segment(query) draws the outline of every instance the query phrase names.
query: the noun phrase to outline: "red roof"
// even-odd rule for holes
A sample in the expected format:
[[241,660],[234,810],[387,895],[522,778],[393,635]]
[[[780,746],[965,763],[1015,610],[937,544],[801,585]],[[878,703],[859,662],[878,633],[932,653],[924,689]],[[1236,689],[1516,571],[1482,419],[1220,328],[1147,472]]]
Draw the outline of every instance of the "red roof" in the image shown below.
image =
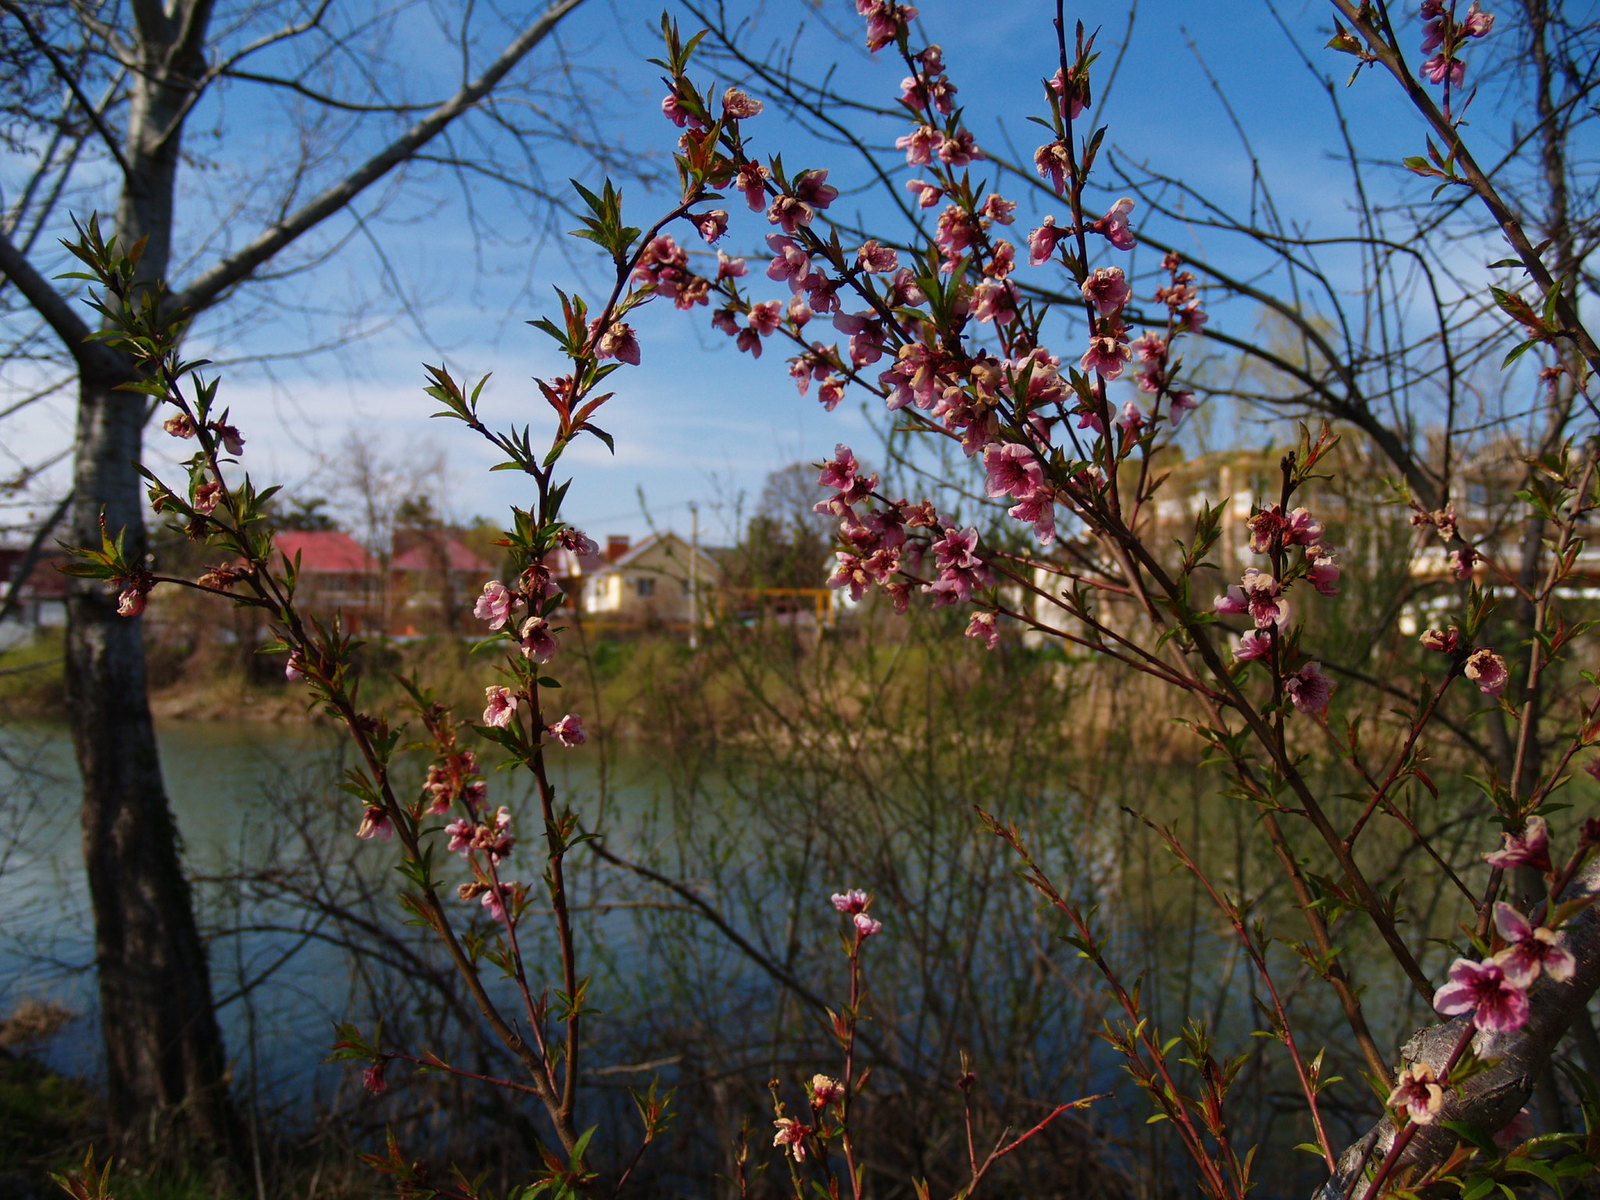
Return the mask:
[[301,573],[376,573],[379,565],[349,534],[341,531],[283,531],[274,535],[274,549],[292,561],[298,553]]
[[[406,571],[428,571],[437,570],[439,565],[438,547],[425,541],[420,541],[396,555],[392,561],[392,569]],[[446,540],[444,548],[446,552],[449,570],[482,573],[493,573],[490,565],[457,540],[451,538]]]

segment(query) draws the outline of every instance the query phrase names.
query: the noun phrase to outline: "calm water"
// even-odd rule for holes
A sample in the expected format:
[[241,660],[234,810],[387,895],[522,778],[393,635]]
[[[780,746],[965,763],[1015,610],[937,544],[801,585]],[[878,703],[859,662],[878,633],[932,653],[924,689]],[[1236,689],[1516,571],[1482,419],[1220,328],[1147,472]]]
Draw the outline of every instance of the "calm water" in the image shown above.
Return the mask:
[[[340,1086],[348,1071],[320,1066],[335,1021],[350,1018],[351,976],[345,951],[330,942],[336,927],[266,894],[272,891],[263,875],[318,846],[315,838],[299,839],[305,817],[330,833],[320,844],[333,871],[351,861],[380,895],[391,898],[398,888],[388,847],[356,843],[357,802],[332,786],[343,769],[339,739],[330,732],[298,724],[173,722],[158,727],[166,782],[196,890],[198,915],[210,939],[213,975],[229,1049],[240,1071],[276,1094]],[[55,1068],[93,1077],[99,1057],[91,919],[77,823],[80,783],[65,727],[15,725],[0,730],[0,1014],[28,1001],[47,1001],[79,1014],[43,1050]],[[552,762],[558,787],[568,798],[594,800],[598,757],[589,746]],[[649,792],[636,781],[612,793],[635,804]],[[503,801],[506,776],[490,773],[491,794]],[[614,828],[626,844],[625,819]]]

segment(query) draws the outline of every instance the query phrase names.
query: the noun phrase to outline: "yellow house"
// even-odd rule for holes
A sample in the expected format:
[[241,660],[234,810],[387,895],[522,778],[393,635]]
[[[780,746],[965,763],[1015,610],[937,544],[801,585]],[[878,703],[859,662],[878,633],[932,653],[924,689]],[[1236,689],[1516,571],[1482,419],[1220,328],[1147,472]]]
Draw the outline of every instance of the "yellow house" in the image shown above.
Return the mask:
[[570,596],[574,595],[583,615],[634,623],[680,624],[703,621],[711,614],[711,599],[723,584],[723,571],[715,559],[669,530],[644,539],[636,545],[629,545],[626,539],[608,538],[607,554],[580,560],[571,555],[562,572],[564,585]]

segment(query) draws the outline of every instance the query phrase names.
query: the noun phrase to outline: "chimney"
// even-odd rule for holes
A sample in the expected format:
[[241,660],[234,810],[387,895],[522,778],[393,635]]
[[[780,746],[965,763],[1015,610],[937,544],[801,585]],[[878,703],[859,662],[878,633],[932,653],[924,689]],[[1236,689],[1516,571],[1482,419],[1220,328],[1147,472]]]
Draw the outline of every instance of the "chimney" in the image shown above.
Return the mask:
[[630,548],[630,539],[628,535],[608,535],[606,544],[605,555],[608,562],[614,562],[627,554]]

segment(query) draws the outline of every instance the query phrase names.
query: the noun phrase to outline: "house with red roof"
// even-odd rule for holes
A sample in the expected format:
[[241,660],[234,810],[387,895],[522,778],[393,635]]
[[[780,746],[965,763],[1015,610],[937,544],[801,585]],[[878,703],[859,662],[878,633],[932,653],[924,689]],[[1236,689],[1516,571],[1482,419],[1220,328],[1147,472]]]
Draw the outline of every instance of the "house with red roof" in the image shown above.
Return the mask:
[[291,562],[299,561],[296,597],[303,613],[327,621],[339,614],[346,630],[353,632],[373,632],[384,628],[383,575],[378,561],[347,533],[337,530],[287,530],[274,534],[274,550]]
[[495,576],[494,568],[456,538],[439,529],[397,531],[389,571],[389,632],[400,637],[448,629],[465,634],[482,633],[481,626],[471,623],[472,608],[485,582]]

